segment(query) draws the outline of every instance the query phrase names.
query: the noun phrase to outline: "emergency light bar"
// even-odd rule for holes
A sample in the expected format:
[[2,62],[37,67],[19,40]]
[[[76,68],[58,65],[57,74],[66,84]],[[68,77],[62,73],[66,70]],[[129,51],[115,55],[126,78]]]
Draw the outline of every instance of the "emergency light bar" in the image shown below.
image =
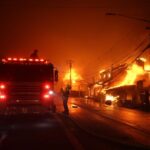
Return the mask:
[[3,58],[2,61],[4,63],[41,63],[48,64],[48,61],[42,58],[40,59],[35,58],[37,59],[29,58],[14,58],[8,57],[10,58]]

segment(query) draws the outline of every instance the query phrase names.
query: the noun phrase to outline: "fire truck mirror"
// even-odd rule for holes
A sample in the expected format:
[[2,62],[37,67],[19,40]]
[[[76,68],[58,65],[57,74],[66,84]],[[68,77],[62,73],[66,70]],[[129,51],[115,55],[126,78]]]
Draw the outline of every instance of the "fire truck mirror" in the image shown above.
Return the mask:
[[55,70],[54,74],[55,76],[55,82],[59,81],[58,80],[58,70]]

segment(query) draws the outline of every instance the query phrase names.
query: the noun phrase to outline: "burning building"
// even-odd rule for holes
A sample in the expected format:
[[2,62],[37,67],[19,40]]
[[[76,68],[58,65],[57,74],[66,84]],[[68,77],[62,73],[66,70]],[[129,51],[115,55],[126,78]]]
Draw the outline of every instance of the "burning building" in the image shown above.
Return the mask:
[[140,61],[142,60],[137,59],[137,61],[129,66],[126,70],[122,71],[121,70],[120,77],[119,75],[115,81],[115,79],[109,83],[109,87],[104,88],[106,92],[106,96],[105,100],[108,101],[112,101],[112,103],[115,99],[115,102],[122,106],[130,106],[134,107],[143,106],[148,106],[149,108],[150,102],[149,98],[150,84],[150,70],[145,70],[145,67],[144,62]]
[[85,91],[87,91],[87,85],[84,81],[80,74],[78,74],[76,70],[73,68],[70,73],[70,71],[69,71],[66,73],[63,79],[63,83],[64,85],[71,84],[71,96],[82,97],[85,95]]
[[135,62],[129,65],[130,64],[123,64],[115,67],[111,67],[111,69],[106,70],[102,70],[100,73],[100,77],[99,81],[95,84],[94,83],[93,89],[95,95],[98,95],[102,102],[107,102],[119,105],[120,106],[138,107],[141,106],[150,106],[149,94],[150,90],[150,66],[146,63],[144,58],[137,58]]
[[[112,65],[109,69],[103,70],[99,72],[99,80],[94,83],[93,84],[90,89],[90,94],[93,93],[93,96],[98,95],[100,100],[103,102],[104,101],[108,101],[112,103],[117,103],[120,105],[135,106],[145,106],[150,108],[150,101],[149,97],[150,89],[150,62],[149,53],[148,49],[150,49],[149,39],[147,42],[147,38],[138,45],[133,53],[129,55],[121,61],[118,63],[122,62],[120,65],[116,64],[117,65]],[[147,56],[145,57],[149,60],[148,62],[145,58],[141,58],[141,56]]]

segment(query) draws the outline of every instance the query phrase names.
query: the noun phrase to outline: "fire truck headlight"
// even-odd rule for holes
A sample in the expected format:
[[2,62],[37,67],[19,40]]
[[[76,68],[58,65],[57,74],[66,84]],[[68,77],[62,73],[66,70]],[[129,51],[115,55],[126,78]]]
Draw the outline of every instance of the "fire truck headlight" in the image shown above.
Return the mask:
[[54,91],[50,90],[49,93],[49,95],[54,95]]

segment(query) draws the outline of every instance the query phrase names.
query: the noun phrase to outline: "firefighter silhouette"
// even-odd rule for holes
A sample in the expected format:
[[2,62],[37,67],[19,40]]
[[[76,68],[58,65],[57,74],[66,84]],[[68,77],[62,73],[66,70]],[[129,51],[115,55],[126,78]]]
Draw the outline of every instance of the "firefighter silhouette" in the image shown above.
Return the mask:
[[62,98],[63,100],[64,112],[62,112],[68,115],[69,113],[68,104],[68,100],[70,92],[71,86],[69,85],[67,85],[65,89],[61,88]]
[[30,58],[37,59],[35,58],[39,58],[38,55],[38,50],[36,49],[31,53]]

